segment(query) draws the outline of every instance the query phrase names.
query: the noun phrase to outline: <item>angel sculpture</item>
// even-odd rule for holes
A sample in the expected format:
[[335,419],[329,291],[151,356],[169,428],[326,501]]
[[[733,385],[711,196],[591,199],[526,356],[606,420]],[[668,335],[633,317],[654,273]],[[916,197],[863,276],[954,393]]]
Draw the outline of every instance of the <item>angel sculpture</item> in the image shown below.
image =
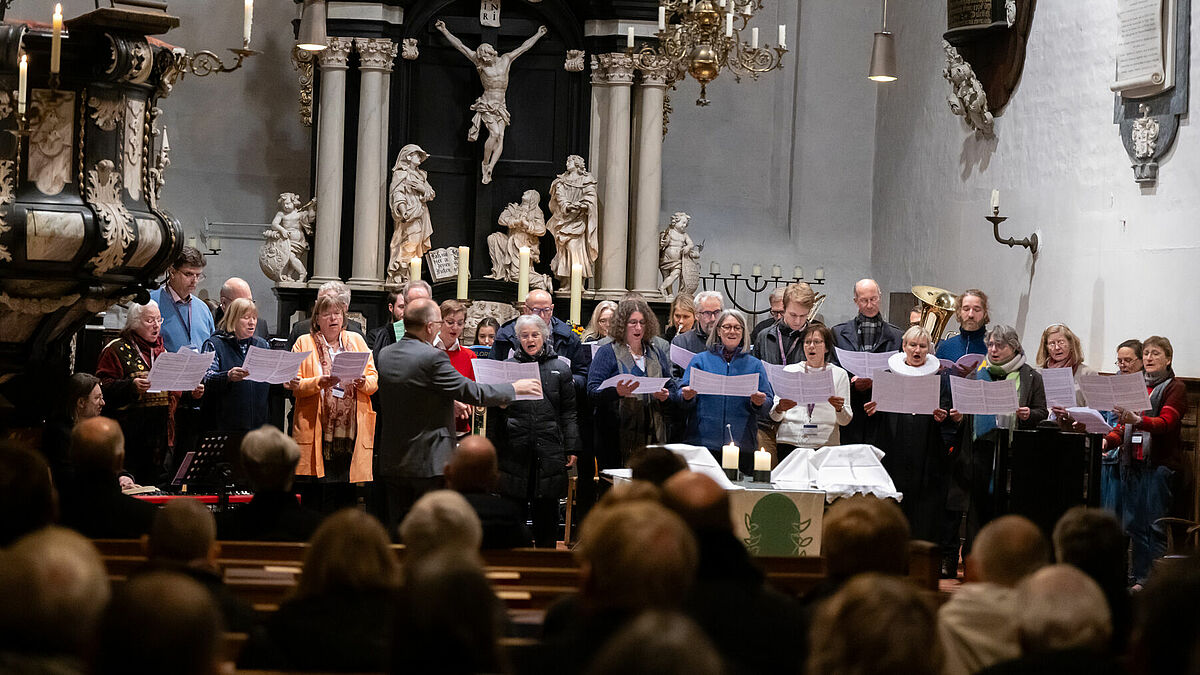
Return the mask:
[[278,199],[280,210],[275,214],[269,229],[263,232],[264,241],[259,253],[260,268],[266,276],[276,282],[304,282],[308,276],[304,261],[309,249],[308,237],[312,234],[316,215],[316,198],[302,205],[298,194],[287,192],[280,195]]

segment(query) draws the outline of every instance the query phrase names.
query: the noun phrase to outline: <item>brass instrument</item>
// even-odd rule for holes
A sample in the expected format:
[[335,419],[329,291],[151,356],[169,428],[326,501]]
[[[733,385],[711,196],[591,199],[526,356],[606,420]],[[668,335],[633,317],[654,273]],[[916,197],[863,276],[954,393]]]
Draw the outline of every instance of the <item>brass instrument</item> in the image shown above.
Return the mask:
[[486,436],[487,412],[488,408],[485,406],[473,406],[471,435]]
[[943,289],[931,286],[914,286],[911,290],[912,294],[916,297],[921,307],[920,325],[930,333],[934,345],[940,340],[947,327],[950,320],[956,314],[959,297]]
[[826,293],[815,293],[813,306],[809,313],[810,319],[817,316],[821,308],[827,297]]

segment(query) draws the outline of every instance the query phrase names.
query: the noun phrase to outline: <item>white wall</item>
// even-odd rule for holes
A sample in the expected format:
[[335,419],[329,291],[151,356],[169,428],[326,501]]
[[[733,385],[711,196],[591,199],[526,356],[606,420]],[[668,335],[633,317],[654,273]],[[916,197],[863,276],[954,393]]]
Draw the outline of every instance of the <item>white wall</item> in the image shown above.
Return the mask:
[[[1139,189],[1113,119],[1113,96],[1107,88],[1114,71],[1117,20],[1113,1],[1038,2],[1021,83],[996,125],[996,140],[977,139],[947,108],[940,35],[945,26],[944,4],[929,2],[893,4],[901,78],[881,91],[876,119],[872,262],[880,282],[894,290],[917,284],[930,284],[956,291],[976,285],[991,295],[993,321],[1015,324],[1032,353],[1045,325],[1064,322],[1080,335],[1088,363],[1111,371],[1117,343],[1154,334],[1169,336],[1176,350],[1175,367],[1179,375],[1200,376],[1195,290],[1200,284],[1200,230],[1195,226],[1200,204],[1200,135],[1184,120],[1172,152],[1161,161],[1157,188]],[[991,188],[1001,190],[1002,214],[1011,218],[1001,228],[1001,237],[1040,233],[1041,245],[1035,265],[1026,249],[1005,247],[993,241],[987,216]],[[1200,31],[1192,31],[1192,68],[1200,59]]]

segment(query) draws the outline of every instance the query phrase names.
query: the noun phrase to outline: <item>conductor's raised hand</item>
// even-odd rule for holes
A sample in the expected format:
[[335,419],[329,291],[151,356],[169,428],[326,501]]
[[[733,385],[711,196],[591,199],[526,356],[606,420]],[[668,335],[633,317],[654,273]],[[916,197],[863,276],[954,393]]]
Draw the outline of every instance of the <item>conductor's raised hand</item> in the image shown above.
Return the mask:
[[542,396],[542,384],[539,379],[527,378],[514,381],[513,386],[516,394],[523,396]]
[[548,28],[544,25],[540,25],[536,32],[540,36],[542,36],[548,33]]
[[445,30],[446,26],[444,21],[439,19],[435,23],[435,27],[439,30]]

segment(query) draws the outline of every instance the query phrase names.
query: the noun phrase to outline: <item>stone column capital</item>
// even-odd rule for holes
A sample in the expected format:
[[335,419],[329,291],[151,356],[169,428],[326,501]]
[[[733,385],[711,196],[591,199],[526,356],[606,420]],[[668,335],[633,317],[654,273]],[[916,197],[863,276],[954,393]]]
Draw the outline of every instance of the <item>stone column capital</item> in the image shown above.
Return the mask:
[[360,57],[360,70],[376,70],[386,72],[391,72],[393,62],[398,53],[399,45],[387,38],[355,38],[354,43]]
[[642,77],[641,82],[642,86],[651,87],[665,88],[678,71],[675,67],[664,64],[640,67],[639,71]]
[[347,70],[348,57],[353,45],[352,38],[330,37],[328,41],[328,48],[317,53],[321,70]]
[[619,85],[632,85],[635,71],[633,59],[624,53],[617,52],[615,53],[604,53],[593,56],[593,80],[602,84]]

